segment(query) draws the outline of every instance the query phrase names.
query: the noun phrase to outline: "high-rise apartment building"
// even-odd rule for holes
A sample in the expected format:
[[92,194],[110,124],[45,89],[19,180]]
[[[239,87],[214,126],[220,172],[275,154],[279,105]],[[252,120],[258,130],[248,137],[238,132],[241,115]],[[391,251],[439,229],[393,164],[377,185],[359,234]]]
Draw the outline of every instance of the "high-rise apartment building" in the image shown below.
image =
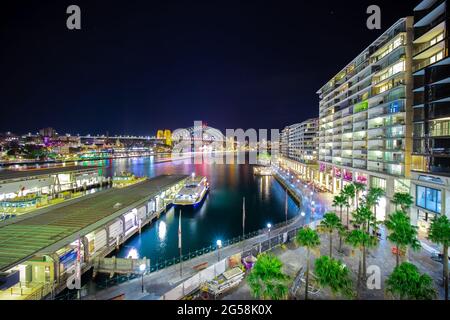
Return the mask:
[[412,166],[412,185],[411,192],[415,200],[411,218],[417,219],[417,223],[422,231],[426,231],[432,218],[437,215],[444,214],[450,216],[450,148],[450,59],[448,50],[449,46],[449,34],[448,29],[450,20],[449,2],[444,0],[422,0],[414,9],[414,39],[413,60],[414,96],[413,107],[414,115],[413,119],[414,123]]
[[390,200],[395,192],[410,192],[410,180],[412,141],[412,91],[413,85],[412,70],[413,16],[400,19],[322,87],[318,92],[320,97],[319,120],[319,183],[332,192],[338,192],[347,183],[354,181],[366,184],[370,187],[382,187],[387,195],[380,202],[377,212],[378,219],[383,220],[386,213],[391,210]]
[[286,127],[282,132],[281,137],[281,155],[283,156],[282,163],[298,173],[305,176],[305,179],[312,180],[317,175],[318,145],[318,118],[310,119],[303,122]]

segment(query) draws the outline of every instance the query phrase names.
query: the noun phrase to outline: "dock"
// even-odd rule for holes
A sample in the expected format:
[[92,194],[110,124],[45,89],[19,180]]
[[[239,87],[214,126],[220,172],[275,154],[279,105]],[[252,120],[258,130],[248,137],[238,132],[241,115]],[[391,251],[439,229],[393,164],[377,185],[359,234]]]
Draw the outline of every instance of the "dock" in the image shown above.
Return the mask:
[[[74,200],[69,203],[37,210],[30,214],[19,217],[6,223],[0,223],[0,271],[7,275],[18,271],[20,280],[14,287],[20,286],[31,287],[45,286],[47,292],[41,291],[41,298],[50,293],[50,286],[52,292],[58,292],[66,288],[66,281],[70,276],[76,260],[80,259],[82,272],[89,270],[96,258],[103,258],[141,230],[143,226],[155,220],[166,210],[166,206],[172,202],[175,195],[183,185],[187,175],[164,175],[121,189],[110,189]],[[9,291],[11,296],[18,295],[13,293],[24,291],[9,289],[0,290],[0,299],[8,298]]]

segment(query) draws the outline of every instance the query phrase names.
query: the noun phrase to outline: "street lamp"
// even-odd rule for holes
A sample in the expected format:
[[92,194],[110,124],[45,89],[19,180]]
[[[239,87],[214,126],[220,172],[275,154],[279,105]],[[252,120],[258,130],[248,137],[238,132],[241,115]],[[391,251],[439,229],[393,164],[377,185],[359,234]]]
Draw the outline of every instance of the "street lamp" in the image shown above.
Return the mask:
[[146,265],[145,264],[141,264],[139,267],[139,269],[142,275],[141,288],[142,292],[144,292],[144,273],[146,269]]
[[269,247],[269,251],[271,248],[270,237],[270,233],[272,225],[269,223],[267,225],[268,231],[268,235]]
[[222,242],[221,240],[217,240],[216,242],[218,251],[218,261],[220,261],[220,250],[222,246]]

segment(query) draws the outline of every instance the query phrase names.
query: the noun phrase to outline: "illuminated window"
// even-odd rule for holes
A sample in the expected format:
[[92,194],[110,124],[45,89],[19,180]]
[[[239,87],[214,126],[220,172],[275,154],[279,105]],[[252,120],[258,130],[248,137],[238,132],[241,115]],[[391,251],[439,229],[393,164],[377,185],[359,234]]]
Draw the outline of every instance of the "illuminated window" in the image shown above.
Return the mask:
[[375,177],[371,177],[370,182],[371,182],[370,184],[371,188],[380,188],[384,190],[386,190],[386,180],[381,178]]
[[421,186],[416,186],[416,204],[417,206],[437,213],[441,213],[441,191],[439,190]]
[[431,57],[430,58],[430,64],[432,64],[443,59],[443,51],[440,51],[440,52]]

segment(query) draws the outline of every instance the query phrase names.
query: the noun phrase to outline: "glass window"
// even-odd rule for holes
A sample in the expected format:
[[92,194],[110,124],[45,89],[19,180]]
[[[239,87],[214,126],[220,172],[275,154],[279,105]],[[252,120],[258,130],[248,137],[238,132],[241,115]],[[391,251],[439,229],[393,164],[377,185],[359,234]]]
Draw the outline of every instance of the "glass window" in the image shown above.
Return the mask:
[[371,177],[371,188],[380,188],[384,190],[386,190],[386,181],[387,180],[376,177]]
[[417,186],[416,199],[416,205],[420,207],[425,208],[425,187],[419,186]]
[[416,206],[421,207],[436,213],[441,213],[441,191],[436,189],[429,188],[420,186],[417,186],[416,193]]

